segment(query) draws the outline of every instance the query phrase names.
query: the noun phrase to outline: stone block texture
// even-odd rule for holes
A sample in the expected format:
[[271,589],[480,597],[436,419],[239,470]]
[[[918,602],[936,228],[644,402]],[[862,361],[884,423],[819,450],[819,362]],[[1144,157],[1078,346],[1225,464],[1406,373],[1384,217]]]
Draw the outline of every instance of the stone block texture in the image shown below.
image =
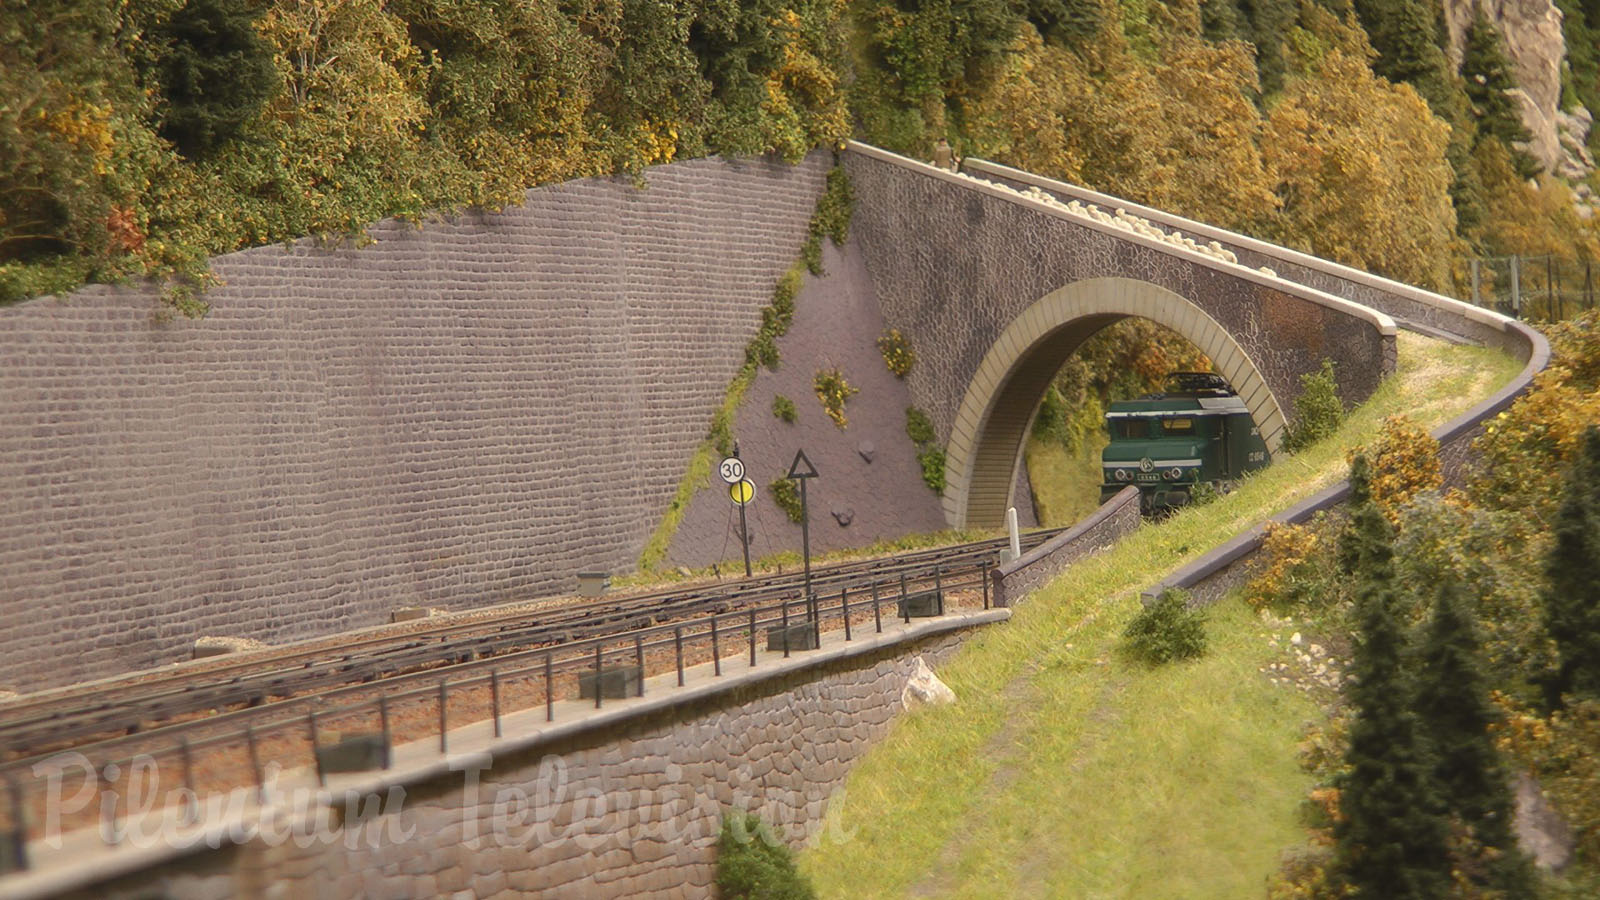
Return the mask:
[[989,573],[994,587],[994,602],[997,607],[1012,607],[1062,574],[1075,562],[1107,548],[1137,528],[1142,523],[1138,490],[1129,488],[1115,496],[1078,524],[1025,553],[1018,559],[997,567]]
[[154,289],[98,287],[0,309],[0,598],[8,626],[0,637],[0,688],[30,690],[178,660],[201,634],[240,634],[274,643],[384,622],[394,606],[461,608],[575,589],[578,570],[630,571],[708,425],[777,280],[798,252],[832,155],[820,151],[794,167],[777,161],[697,160],[650,169],[643,190],[628,179],[587,179],[532,190],[521,208],[411,225],[381,222],[365,248],[324,248],[309,240],[216,258],[212,313],[202,321],[162,320]]
[[221,897],[306,898],[418,898],[439,896],[585,898],[714,897],[715,846],[722,813],[731,809],[759,813],[791,847],[838,838],[825,817],[854,762],[890,729],[918,656],[937,666],[972,632],[964,630],[792,675],[741,695],[724,695],[528,755],[494,760],[490,768],[456,773],[406,791],[402,804],[334,830],[320,840],[247,843],[96,885],[74,897],[131,900],[157,895],[176,900],[208,900]]
[[1284,408],[1299,391],[1298,376],[1316,370],[1325,356],[1338,362],[1344,397],[1365,399],[1393,366],[1392,341],[1347,313],[1169,251],[1127,241],[1093,227],[1037,211],[1032,206],[861,153],[851,152],[843,157],[859,200],[853,228],[859,237],[886,322],[907,334],[925,362],[907,378],[914,402],[930,411],[943,441],[949,437],[962,398],[984,358],[1009,323],[1040,298],[1070,283],[1101,277],[1131,278],[1154,284],[1191,301],[1222,325],[1250,358]]

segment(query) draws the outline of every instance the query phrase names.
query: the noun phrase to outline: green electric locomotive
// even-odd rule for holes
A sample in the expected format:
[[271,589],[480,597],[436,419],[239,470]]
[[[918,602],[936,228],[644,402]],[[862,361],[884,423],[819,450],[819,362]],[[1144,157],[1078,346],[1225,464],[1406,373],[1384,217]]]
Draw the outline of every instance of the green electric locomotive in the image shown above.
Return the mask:
[[1246,473],[1269,465],[1269,452],[1244,403],[1221,376],[1210,373],[1180,372],[1170,375],[1163,391],[1134,400],[1114,402],[1105,416],[1111,443],[1102,451],[1103,476],[1102,503],[1131,483],[1140,489],[1142,510],[1150,514],[1189,503],[1198,485],[1207,485],[1219,494],[1227,491]]

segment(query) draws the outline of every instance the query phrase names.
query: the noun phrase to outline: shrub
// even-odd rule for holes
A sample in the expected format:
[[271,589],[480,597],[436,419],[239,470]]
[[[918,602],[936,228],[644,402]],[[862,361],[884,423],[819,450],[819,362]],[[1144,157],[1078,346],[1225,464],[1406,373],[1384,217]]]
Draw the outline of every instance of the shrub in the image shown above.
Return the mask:
[[1294,401],[1296,420],[1289,430],[1283,445],[1286,451],[1293,453],[1312,445],[1333,433],[1343,421],[1344,409],[1338,394],[1333,362],[1324,358],[1320,371],[1300,376],[1301,393]]
[[1257,573],[1245,587],[1244,598],[1256,609],[1267,608],[1283,612],[1314,605],[1336,594],[1331,567],[1330,542],[1322,540],[1317,530],[1311,527],[1269,522],[1264,535]]
[[933,424],[926,413],[915,407],[907,407],[906,412],[906,432],[913,442],[919,445],[929,443],[935,440],[936,434]]
[[1437,441],[1421,428],[1403,416],[1390,416],[1384,423],[1376,440],[1366,448],[1348,453],[1352,462],[1357,452],[1364,452],[1369,458],[1371,467],[1370,484],[1371,497],[1393,526],[1399,524],[1399,510],[1419,493],[1438,489],[1442,483]]
[[1204,613],[1187,607],[1188,593],[1177,589],[1166,589],[1137,615],[1123,633],[1123,649],[1130,656],[1149,665],[1159,665],[1173,661],[1201,656],[1205,652]]
[[731,814],[724,817],[719,839],[716,878],[718,896],[724,900],[815,900],[815,892],[807,880],[796,869],[791,852],[759,817],[751,814]]
[[935,446],[925,446],[919,451],[917,458],[921,467],[923,480],[934,492],[942,494],[945,487],[945,466],[946,460],[944,450]]
[[775,417],[787,423],[793,424],[797,417],[797,410],[792,400],[783,395],[775,395],[772,404],[772,412]]
[[837,368],[818,370],[814,377],[814,390],[828,416],[841,429],[847,428],[847,419],[843,410],[849,398],[859,392],[845,378]]
[[721,456],[726,457],[732,454],[734,442],[732,427],[733,412],[725,406],[720,408],[714,413],[712,423],[708,435],[713,445]]
[[876,344],[890,372],[902,379],[910,372],[916,361],[916,356],[909,343],[897,329],[890,329],[877,339]]
[[747,345],[745,354],[747,363],[752,366],[764,366],[771,370],[776,370],[780,360],[780,355],[776,343],[776,339],[772,332],[764,326]]
[[774,502],[787,516],[793,522],[800,523],[804,517],[798,489],[794,480],[783,477],[779,477],[768,484],[769,494]]
[[826,186],[813,215],[811,226],[813,234],[828,236],[837,245],[841,245],[847,240],[850,221],[854,205],[853,187],[847,174],[842,167],[836,166],[827,174]]

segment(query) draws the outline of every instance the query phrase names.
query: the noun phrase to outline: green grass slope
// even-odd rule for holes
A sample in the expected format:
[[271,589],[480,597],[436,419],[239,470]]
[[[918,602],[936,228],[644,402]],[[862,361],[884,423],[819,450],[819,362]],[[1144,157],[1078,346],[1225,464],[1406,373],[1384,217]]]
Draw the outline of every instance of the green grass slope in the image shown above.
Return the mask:
[[939,674],[961,698],[957,705],[910,714],[857,767],[831,811],[836,825],[800,861],[823,897],[1259,897],[1283,850],[1302,842],[1297,810],[1309,782],[1296,766],[1295,749],[1305,724],[1320,712],[1304,694],[1270,684],[1257,670],[1277,658],[1259,623],[1238,600],[1225,600],[1211,611],[1211,652],[1202,660],[1151,671],[1116,655],[1117,638],[1137,608],[1137,592],[1211,546],[1342,477],[1344,449],[1372,439],[1386,416],[1402,413],[1433,428],[1507,382],[1521,366],[1497,353],[1401,335],[1400,372],[1351,415],[1337,436],[1279,463],[1217,503],[1185,511],[1160,525],[1145,525],[1111,551],[1079,565],[1020,607],[1011,622],[976,635]]

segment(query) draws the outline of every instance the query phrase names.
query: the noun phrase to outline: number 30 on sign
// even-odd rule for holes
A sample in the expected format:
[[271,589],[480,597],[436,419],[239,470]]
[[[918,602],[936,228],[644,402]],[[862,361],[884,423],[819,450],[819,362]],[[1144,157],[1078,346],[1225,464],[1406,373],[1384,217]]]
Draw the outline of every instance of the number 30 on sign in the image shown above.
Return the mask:
[[731,485],[737,484],[744,479],[746,470],[742,461],[735,457],[729,457],[722,460],[719,466],[719,473],[722,480]]

